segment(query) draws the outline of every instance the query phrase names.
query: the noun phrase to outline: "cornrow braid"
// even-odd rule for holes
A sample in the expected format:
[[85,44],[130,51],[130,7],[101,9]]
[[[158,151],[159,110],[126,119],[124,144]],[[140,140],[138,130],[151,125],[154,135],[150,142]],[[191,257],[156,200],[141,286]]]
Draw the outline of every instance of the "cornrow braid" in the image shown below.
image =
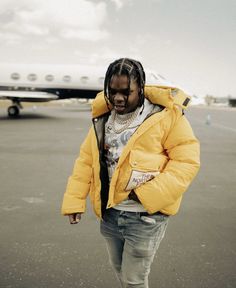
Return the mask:
[[142,106],[144,101],[144,89],[146,77],[145,74],[142,64],[138,61],[133,59],[127,58],[121,58],[117,60],[116,60],[110,64],[108,68],[105,76],[104,85],[104,94],[106,102],[109,108],[110,99],[109,98],[109,89],[111,80],[114,75],[126,75],[128,79],[128,88],[130,91],[130,83],[131,79],[135,80],[137,82],[139,89],[139,106]]

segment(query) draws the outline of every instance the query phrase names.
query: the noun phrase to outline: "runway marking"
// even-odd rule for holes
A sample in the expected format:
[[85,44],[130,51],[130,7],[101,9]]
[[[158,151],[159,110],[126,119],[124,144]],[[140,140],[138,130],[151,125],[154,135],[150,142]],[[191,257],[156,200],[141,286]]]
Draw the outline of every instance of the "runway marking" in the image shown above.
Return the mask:
[[32,204],[36,204],[45,202],[43,199],[35,197],[23,197],[22,200],[28,203]]
[[203,122],[200,120],[196,118],[190,118],[193,120],[201,124],[205,125],[209,127],[218,128],[224,129],[229,131],[234,132],[236,133],[236,129],[235,129],[231,127],[225,126],[226,125],[212,123],[212,120],[210,124],[205,124],[207,123]]
[[7,207],[3,207],[1,208],[5,211],[12,211],[22,208],[19,206],[5,206]]
[[213,126],[219,128],[227,130],[234,132],[236,132],[236,129],[223,125],[219,124],[211,124],[208,126]]

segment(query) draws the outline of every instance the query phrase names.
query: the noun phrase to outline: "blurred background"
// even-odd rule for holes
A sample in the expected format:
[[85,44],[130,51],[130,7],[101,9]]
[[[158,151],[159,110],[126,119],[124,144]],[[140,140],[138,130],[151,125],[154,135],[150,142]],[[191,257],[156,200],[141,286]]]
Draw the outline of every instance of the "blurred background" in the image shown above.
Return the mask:
[[0,63],[19,63],[90,64],[107,66],[111,61],[119,57],[130,57],[140,60],[146,69],[150,68],[172,81],[183,87],[191,94],[203,97],[207,95],[223,98],[231,96],[235,97],[236,91],[234,78],[236,61],[235,47],[236,43],[236,2],[232,0],[201,0],[197,1],[189,0],[112,0],[108,1],[92,0],[51,0],[47,1],[27,0],[0,0],[0,35],[1,39],[0,56]]

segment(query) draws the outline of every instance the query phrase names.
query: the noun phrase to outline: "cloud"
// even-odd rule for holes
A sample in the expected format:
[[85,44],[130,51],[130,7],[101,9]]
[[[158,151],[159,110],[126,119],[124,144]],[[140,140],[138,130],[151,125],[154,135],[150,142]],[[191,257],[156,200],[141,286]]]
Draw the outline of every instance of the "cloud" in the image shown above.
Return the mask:
[[3,41],[7,41],[9,43],[7,44],[14,45],[20,43],[21,39],[21,37],[20,36],[13,33],[4,33],[0,32],[0,37]]
[[61,32],[61,36],[67,39],[78,39],[92,41],[96,41],[107,38],[109,35],[109,33],[108,32],[104,30],[94,29],[82,29],[77,30],[77,29],[70,28],[68,29],[63,29]]
[[120,0],[111,0],[115,5],[117,9],[121,9],[124,5],[124,1]]
[[102,47],[97,47],[97,49],[92,51],[87,55],[85,55],[81,49],[78,49],[74,51],[75,59],[79,59],[80,63],[87,64],[97,65],[101,66],[106,67],[112,62],[116,59],[122,58],[124,57],[128,57],[142,61],[142,58],[140,54],[140,53],[131,49],[127,52],[122,51],[113,47],[112,48],[107,46],[100,46]]
[[123,7],[128,5],[129,6],[134,6],[135,4],[135,0],[111,0],[111,1],[115,6],[117,10],[119,10],[123,8]]
[[112,49],[108,47],[97,47],[99,48],[95,50],[97,51],[90,52],[88,56],[84,56],[86,55],[79,49],[75,50],[74,53],[75,56],[80,58],[80,62],[86,63],[89,64],[94,64],[103,65],[107,66],[110,62],[114,61],[114,60],[122,57],[122,54],[118,51],[116,51],[113,47]]
[[106,30],[102,28],[107,16],[106,5],[104,2],[94,3],[84,0],[51,0],[45,1],[29,0],[13,1],[15,0],[5,1],[4,0],[0,2],[0,14],[0,33],[4,36],[4,40],[11,39],[13,34],[23,37],[30,36],[41,37],[39,36],[46,37],[55,36],[68,39],[72,39],[72,38],[90,41],[98,41],[106,38],[110,35]]

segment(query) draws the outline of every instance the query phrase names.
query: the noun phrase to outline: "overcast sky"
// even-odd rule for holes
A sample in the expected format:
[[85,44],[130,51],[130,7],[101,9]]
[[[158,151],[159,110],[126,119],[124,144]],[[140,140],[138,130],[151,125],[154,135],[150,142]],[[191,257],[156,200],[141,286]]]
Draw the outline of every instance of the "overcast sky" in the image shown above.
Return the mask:
[[236,24],[236,0],[89,0],[0,0],[0,62],[21,63],[96,64],[106,65],[118,57],[131,57],[140,60],[146,68],[150,68],[183,87],[189,92],[199,95],[212,94],[218,96],[236,95]]

